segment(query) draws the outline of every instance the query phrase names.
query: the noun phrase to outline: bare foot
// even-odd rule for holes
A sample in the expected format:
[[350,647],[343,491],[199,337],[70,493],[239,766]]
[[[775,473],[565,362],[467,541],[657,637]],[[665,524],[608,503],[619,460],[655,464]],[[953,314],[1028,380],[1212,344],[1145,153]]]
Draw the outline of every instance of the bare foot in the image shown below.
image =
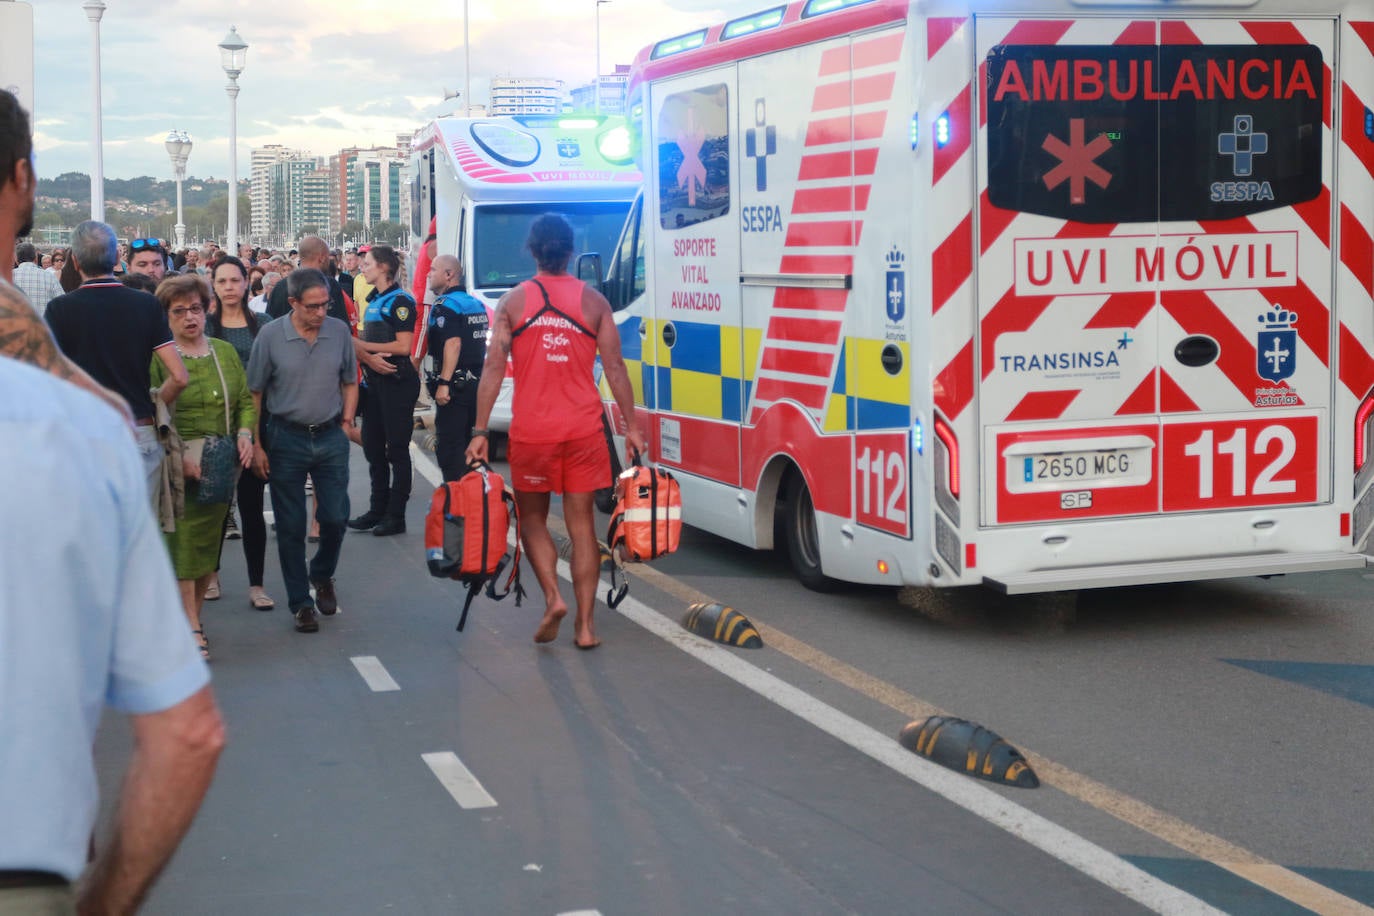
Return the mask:
[[553,642],[557,637],[562,620],[567,612],[567,606],[559,604],[549,608],[543,618],[534,636],[534,643],[546,643]]
[[600,640],[596,638],[590,626],[583,626],[579,625],[576,630],[574,642],[578,649],[588,650],[596,648],[601,644]]

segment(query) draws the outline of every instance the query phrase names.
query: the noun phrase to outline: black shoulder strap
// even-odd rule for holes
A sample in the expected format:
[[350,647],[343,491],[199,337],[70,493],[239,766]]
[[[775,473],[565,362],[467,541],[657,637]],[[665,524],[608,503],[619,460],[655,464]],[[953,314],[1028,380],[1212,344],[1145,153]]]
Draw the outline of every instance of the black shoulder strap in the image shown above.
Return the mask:
[[544,300],[544,306],[512,332],[512,338],[516,337],[532,325],[544,312],[551,311],[572,324],[575,329],[590,337],[595,338],[595,333],[588,329],[579,321],[551,304],[546,288],[536,279],[532,278],[530,282],[534,283],[539,288]]

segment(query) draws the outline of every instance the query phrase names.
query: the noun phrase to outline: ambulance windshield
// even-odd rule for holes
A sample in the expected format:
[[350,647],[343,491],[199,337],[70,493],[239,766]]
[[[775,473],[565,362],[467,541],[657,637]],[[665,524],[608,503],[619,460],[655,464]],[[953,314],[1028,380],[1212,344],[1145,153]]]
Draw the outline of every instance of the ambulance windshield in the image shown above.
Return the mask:
[[482,289],[507,289],[535,274],[535,264],[525,245],[532,221],[541,214],[555,211],[566,217],[574,229],[574,250],[568,269],[573,270],[579,256],[586,253],[600,253],[603,265],[609,264],[631,203],[627,200],[610,202],[491,204],[477,206],[475,210],[475,267],[471,275],[474,287]]

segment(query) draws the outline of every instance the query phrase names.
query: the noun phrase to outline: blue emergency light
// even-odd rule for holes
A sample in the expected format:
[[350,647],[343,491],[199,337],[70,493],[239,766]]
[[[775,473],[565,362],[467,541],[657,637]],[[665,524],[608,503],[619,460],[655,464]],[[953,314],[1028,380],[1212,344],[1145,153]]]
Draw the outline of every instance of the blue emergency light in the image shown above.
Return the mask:
[[1364,112],[1364,129],[1367,139],[1374,141],[1374,112],[1367,106]]
[[913,422],[910,433],[911,450],[918,456],[923,455],[924,441],[923,427],[920,420],[916,418]]
[[912,115],[910,123],[910,142],[912,150],[917,150],[919,143],[919,113]]
[[951,121],[948,111],[937,118],[935,124],[935,140],[938,148],[943,148],[948,145],[951,139]]

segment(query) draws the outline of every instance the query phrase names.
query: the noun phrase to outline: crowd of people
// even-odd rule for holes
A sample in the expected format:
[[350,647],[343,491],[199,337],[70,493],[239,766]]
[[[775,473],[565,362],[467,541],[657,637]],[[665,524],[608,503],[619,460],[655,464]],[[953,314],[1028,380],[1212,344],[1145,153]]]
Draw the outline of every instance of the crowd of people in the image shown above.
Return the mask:
[[[645,449],[617,331],[605,298],[566,272],[574,241],[568,222],[553,213],[534,220],[527,243],[538,273],[506,295],[491,314],[463,290],[463,263],[435,250],[433,225],[413,288],[404,287],[401,254],[385,244],[342,253],[309,235],[288,253],[241,245],[235,255],[212,245],[174,253],[161,238],[119,240],[111,226],[93,219],[74,228],[70,246],[44,254],[22,240],[32,228],[35,182],[29,119],[12,94],[0,90],[0,251],[13,246],[15,264],[0,263],[0,471],[26,485],[0,489],[3,517],[59,519],[0,555],[0,733],[31,737],[25,756],[0,755],[0,816],[16,829],[0,831],[0,912],[126,912],[135,909],[189,826],[214,772],[225,734],[209,684],[205,602],[222,596],[218,576],[225,540],[240,532],[253,609],[269,611],[276,602],[265,590],[265,493],[270,493],[281,576],[295,631],[312,634],[340,609],[334,581],[347,528],[381,537],[404,534],[413,474],[409,448],[426,353],[441,470],[447,481],[489,457],[487,424],[510,360],[515,380],[509,458],[527,557],[544,592],[545,610],[533,640],[552,643],[569,608],[558,591],[555,549],[547,522],[552,493],[560,493],[572,546],[577,648],[598,647],[593,616],[600,555],[593,526],[593,492],[610,484],[611,465],[593,364],[597,358],[626,423],[627,451]],[[110,837],[92,842],[96,793],[89,757],[102,702],[134,715],[135,751]],[[349,519],[349,443],[360,445],[369,467],[369,508]]]

